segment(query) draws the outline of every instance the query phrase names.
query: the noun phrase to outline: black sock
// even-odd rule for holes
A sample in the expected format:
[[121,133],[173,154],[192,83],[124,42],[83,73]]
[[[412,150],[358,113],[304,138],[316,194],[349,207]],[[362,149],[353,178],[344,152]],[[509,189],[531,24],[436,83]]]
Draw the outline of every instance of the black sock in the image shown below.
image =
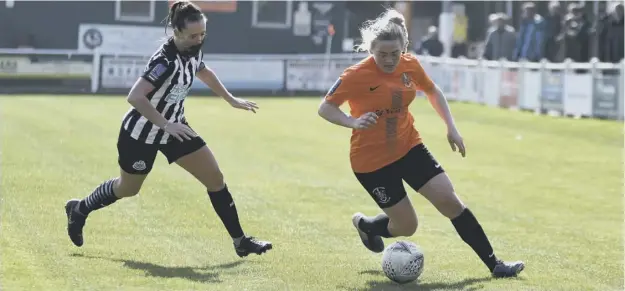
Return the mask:
[[115,196],[113,189],[113,185],[117,178],[115,178],[104,182],[100,185],[88,196],[80,201],[78,208],[78,211],[82,214],[86,216],[92,211],[100,209],[112,204],[120,199]]
[[233,239],[242,237],[244,233],[240,224],[238,215],[237,210],[230,192],[229,193],[228,188],[226,185],[223,189],[216,192],[208,192],[209,197],[214,208],[228,232]]
[[388,225],[390,220],[386,214],[382,213],[373,218],[364,217],[359,223],[359,227],[364,231],[373,235],[378,235],[385,238],[389,238],[394,237],[390,233],[388,229]]
[[452,223],[460,236],[463,240],[466,243],[475,251],[488,268],[492,271],[497,263],[497,259],[494,254],[493,249],[487,237],[478,221],[469,209],[465,208],[461,214],[455,218],[451,219]]

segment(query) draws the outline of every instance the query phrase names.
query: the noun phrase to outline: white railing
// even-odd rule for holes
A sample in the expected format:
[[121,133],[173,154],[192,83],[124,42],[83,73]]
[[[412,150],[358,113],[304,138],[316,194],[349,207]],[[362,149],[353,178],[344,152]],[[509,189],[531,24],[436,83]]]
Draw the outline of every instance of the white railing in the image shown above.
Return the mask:
[[[430,76],[448,96],[448,99],[502,107],[565,115],[623,119],[623,77],[624,64],[601,63],[594,60],[588,63],[550,63],[546,62],[534,63],[441,58],[423,56],[419,58]],[[67,50],[13,49],[0,49],[0,92],[25,93],[34,90],[51,93],[70,91],[94,93],[126,92],[145,68],[149,56],[141,53],[87,52]],[[253,55],[225,54],[205,55],[205,62],[216,72],[227,87],[233,91],[297,95],[323,94],[334,82],[344,69],[362,59],[366,54]],[[72,79],[73,82],[50,83],[51,79]],[[194,88],[198,92],[207,88],[195,81]],[[28,78],[28,85],[19,81],[21,76]]]

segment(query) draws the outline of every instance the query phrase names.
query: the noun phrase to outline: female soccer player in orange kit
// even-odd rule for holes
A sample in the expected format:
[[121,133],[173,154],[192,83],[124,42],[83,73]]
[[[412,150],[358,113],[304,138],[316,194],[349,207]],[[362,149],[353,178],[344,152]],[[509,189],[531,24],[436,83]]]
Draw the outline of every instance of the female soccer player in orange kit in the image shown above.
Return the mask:
[[[415,97],[417,90],[425,92],[429,101],[446,124],[448,129],[447,138],[453,150],[457,150],[465,157],[465,147],[452,117],[444,94],[430,79],[415,56],[407,53],[408,37],[403,15],[394,10],[388,10],[378,18],[367,22],[361,30],[363,42],[359,48],[371,54],[359,63],[345,70],[327,94],[319,108],[319,115],[331,123],[352,129],[350,160],[355,176],[384,212],[374,217],[367,217],[357,212],[352,219],[364,245],[373,252],[381,252],[385,249],[382,237],[386,238],[413,235],[417,228],[417,216],[403,185],[402,180],[426,198],[444,215],[449,218],[461,238],[473,249],[488,268],[493,276],[499,278],[517,276],[524,268],[524,262],[503,262],[496,257],[488,239],[477,219],[458,197],[448,176],[423,143],[419,133],[413,125],[414,120],[408,108]],[[351,116],[347,115],[338,108],[345,102],[349,103]]]

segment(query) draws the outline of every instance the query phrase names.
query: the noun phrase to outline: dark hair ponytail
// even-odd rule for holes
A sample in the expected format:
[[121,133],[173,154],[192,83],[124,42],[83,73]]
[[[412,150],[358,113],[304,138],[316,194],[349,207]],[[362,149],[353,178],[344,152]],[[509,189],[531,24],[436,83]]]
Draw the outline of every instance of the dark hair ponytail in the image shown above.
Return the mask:
[[201,10],[196,5],[188,1],[183,0],[179,1],[176,1],[170,8],[167,16],[164,21],[165,21],[166,27],[170,27],[176,30],[183,30],[186,26],[186,21],[197,21],[201,20],[204,16]]

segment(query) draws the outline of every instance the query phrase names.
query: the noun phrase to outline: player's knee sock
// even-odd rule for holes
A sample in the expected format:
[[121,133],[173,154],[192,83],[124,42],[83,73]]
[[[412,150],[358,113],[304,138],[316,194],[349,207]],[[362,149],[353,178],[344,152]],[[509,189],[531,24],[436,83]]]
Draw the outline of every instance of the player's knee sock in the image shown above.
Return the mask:
[[487,237],[478,221],[469,209],[465,208],[461,214],[455,218],[451,219],[452,223],[460,236],[463,240],[466,243],[475,251],[488,268],[492,271],[497,263],[497,259],[493,251],[493,249]]
[[362,230],[366,232],[374,235],[378,235],[382,237],[389,238],[394,237],[389,233],[388,227],[390,219],[385,213],[382,213],[373,218],[365,217],[359,222],[359,226]]
[[240,241],[244,234],[244,233],[240,224],[238,215],[236,207],[231,194],[228,189],[227,184],[223,189],[215,192],[208,192],[209,197],[214,208],[228,232],[235,242]]
[[113,186],[117,178],[114,178],[104,182],[100,185],[88,196],[80,201],[78,208],[78,211],[82,214],[86,216],[91,212],[105,207],[112,204],[120,199],[115,196],[113,189]]

